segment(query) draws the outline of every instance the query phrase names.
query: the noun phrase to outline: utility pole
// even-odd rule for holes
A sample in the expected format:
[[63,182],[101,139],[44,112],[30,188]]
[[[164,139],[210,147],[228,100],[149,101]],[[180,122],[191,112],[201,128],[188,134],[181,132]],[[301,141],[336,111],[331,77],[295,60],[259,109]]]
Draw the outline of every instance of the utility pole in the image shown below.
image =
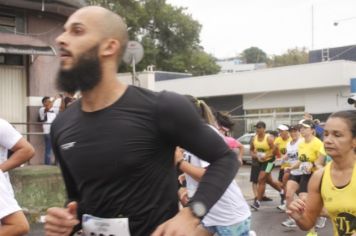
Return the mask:
[[314,7],[312,4],[311,9],[311,50],[315,49],[314,48]]

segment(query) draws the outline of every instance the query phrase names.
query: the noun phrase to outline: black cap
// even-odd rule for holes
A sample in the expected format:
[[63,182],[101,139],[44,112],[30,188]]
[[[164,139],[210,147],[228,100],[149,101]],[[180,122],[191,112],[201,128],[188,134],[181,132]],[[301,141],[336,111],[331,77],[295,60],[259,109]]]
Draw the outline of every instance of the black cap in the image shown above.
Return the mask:
[[351,105],[354,104],[356,101],[356,95],[352,95],[354,96],[349,97],[347,101],[349,102],[347,103]]
[[289,127],[289,131],[298,131],[299,129],[299,125],[292,125]]
[[262,121],[259,121],[259,123],[258,121],[254,127],[259,128],[266,128],[266,124]]

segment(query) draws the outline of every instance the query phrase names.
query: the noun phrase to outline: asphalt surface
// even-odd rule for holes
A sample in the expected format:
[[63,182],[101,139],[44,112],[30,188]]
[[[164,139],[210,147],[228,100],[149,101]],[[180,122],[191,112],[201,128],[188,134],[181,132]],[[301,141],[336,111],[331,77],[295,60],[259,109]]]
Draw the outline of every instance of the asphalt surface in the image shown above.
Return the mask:
[[[281,225],[281,222],[287,218],[286,214],[282,212],[276,208],[279,204],[280,199],[279,194],[275,190],[268,186],[266,189],[266,195],[274,200],[273,201],[267,202],[263,202],[259,210],[257,211],[251,210],[252,214],[252,224],[251,229],[255,231],[257,236],[281,236],[285,235],[292,236],[301,236],[306,235],[307,232],[303,231],[298,228],[287,228]],[[251,183],[249,182],[250,166],[245,164],[239,171],[238,175],[236,176],[236,180],[249,204],[252,203],[253,195],[251,187]],[[40,236],[44,235],[43,224],[32,224],[31,227],[31,231],[29,236]],[[333,236],[331,223],[328,219],[325,228],[317,230],[319,236]],[[277,177],[278,173],[278,169],[273,170],[273,176]]]
[[[297,228],[287,228],[280,223],[287,219],[287,215],[276,208],[280,203],[280,197],[278,192],[269,186],[267,186],[265,195],[273,199],[273,201],[267,202],[262,202],[259,210],[257,211],[251,209],[252,215],[252,221],[251,230],[255,231],[257,236],[280,236],[284,235],[293,236],[302,236],[308,233]],[[253,203],[253,198],[254,198],[251,185],[249,181],[250,173],[250,165],[244,165],[239,171],[238,175],[236,176],[236,180],[249,204]],[[333,236],[332,223],[328,220],[327,220],[325,228],[317,230],[319,236]],[[275,168],[272,173],[272,176],[276,179],[278,175],[279,169]]]

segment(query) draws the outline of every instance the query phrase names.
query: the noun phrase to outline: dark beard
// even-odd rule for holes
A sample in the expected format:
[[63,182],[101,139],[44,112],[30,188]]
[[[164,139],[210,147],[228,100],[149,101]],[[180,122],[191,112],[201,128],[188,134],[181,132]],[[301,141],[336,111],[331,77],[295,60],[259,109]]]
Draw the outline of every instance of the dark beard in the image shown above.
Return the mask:
[[92,48],[86,52],[79,56],[76,65],[74,65],[72,69],[66,70],[60,69],[58,73],[56,81],[57,89],[61,91],[67,92],[72,94],[77,91],[81,91],[83,92],[88,91],[92,89],[100,82],[101,78],[101,71],[100,62],[98,56],[98,45]]

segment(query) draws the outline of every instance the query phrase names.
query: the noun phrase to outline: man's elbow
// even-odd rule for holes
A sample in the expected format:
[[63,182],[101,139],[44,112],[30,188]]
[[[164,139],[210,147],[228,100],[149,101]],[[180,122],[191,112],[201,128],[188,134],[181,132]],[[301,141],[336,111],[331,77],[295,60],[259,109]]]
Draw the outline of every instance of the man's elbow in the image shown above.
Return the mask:
[[27,153],[26,158],[27,161],[34,157],[35,153],[35,150],[33,146],[31,145],[29,145],[26,149],[26,155]]
[[0,231],[0,235],[19,236],[25,235],[29,233],[30,231],[30,226],[23,212],[22,211],[18,211],[5,217],[6,218],[1,219]]
[[23,223],[16,226],[16,228],[15,232],[17,232],[16,236],[17,235],[20,236],[28,234],[30,231],[30,227],[28,223],[27,222],[23,222]]
[[34,147],[30,144],[29,144],[25,146],[22,151],[22,164],[28,161],[32,158],[33,158],[35,154],[35,150]]

